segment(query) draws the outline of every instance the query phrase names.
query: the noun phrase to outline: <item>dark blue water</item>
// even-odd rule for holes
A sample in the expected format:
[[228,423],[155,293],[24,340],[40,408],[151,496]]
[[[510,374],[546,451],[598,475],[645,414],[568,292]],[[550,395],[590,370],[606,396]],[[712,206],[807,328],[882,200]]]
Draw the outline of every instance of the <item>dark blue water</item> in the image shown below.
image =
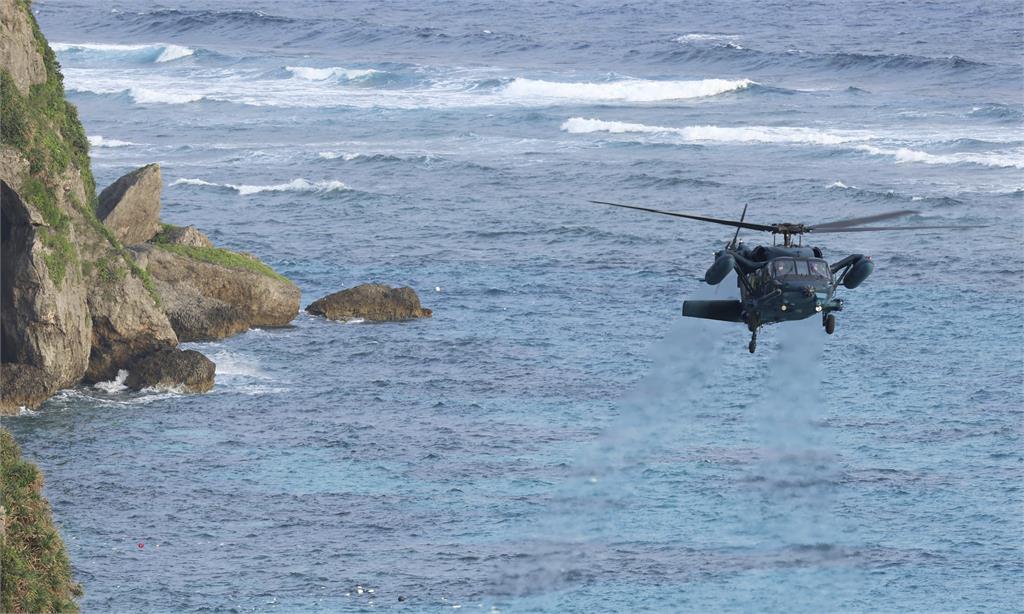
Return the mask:
[[[128,394],[114,384],[62,393],[34,414],[4,421],[48,475],[47,489],[91,611],[360,611],[374,609],[505,611],[1011,611],[1021,607],[1024,566],[1024,356],[1022,352],[1024,107],[1022,9],[1018,2],[896,3],[747,3],[327,2],[92,3],[63,0],[34,5],[93,144],[94,170],[101,185],[144,163],[160,161],[166,182],[162,209],[167,222],[197,225],[221,245],[254,253],[300,284],[304,303],[367,280],[414,287],[435,317],[396,325],[339,324],[301,315],[290,329],[250,332],[219,343],[191,344],[217,362],[217,386],[208,395]],[[748,220],[817,222],[912,207],[908,224],[988,224],[965,232],[829,235],[818,241],[832,262],[855,251],[874,255],[877,273],[853,292],[831,338],[816,320],[766,329],[753,356],[743,327],[680,319],[683,298],[735,294],[733,280],[714,290],[697,281],[730,232],[718,227],[587,205],[591,197],[735,218],[749,202]]]

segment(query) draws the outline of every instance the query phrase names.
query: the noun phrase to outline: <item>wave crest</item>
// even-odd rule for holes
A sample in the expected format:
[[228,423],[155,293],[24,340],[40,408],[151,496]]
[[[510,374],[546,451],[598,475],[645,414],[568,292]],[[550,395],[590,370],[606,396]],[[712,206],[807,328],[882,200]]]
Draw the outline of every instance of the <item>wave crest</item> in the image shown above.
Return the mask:
[[322,81],[330,79],[356,80],[381,72],[374,69],[350,69],[342,67],[333,67],[321,68],[297,66],[286,66],[285,69],[298,78],[313,81]]
[[97,148],[114,148],[127,147],[135,145],[137,144],[133,142],[114,139],[109,139],[99,135],[93,135],[87,137],[90,147]]
[[636,79],[608,82],[556,82],[523,78],[515,78],[502,89],[503,96],[526,101],[541,99],[560,100],[640,102],[655,102],[708,97],[745,89],[756,83],[748,79],[733,80],[711,79],[684,81],[661,81]]
[[712,125],[693,126],[678,128],[574,117],[563,123],[561,129],[572,134],[583,134],[596,132],[666,134],[676,135],[687,141],[770,143],[800,143],[834,145],[855,141],[866,140],[870,136],[851,132],[826,131],[801,127],[770,127],[766,126],[724,127]]
[[174,181],[170,186],[187,185],[205,187],[213,187],[232,190],[243,196],[266,192],[303,192],[322,193],[349,190],[348,186],[341,181],[333,180],[327,180],[312,182],[302,178],[298,178],[286,183],[269,185],[257,185],[221,184],[193,178],[181,178]]
[[191,56],[195,53],[194,49],[179,45],[163,43],[141,44],[72,43],[52,43],[51,46],[55,52],[76,56],[100,56],[111,55],[144,62],[164,63]]

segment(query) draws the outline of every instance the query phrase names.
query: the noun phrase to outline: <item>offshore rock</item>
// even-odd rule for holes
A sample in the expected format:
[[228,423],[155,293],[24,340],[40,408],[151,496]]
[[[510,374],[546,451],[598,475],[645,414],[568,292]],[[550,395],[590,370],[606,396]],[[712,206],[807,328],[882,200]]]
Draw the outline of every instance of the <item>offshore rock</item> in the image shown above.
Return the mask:
[[333,320],[346,321],[356,319],[363,319],[369,321],[401,321],[432,316],[432,311],[421,306],[419,296],[409,287],[395,288],[382,284],[364,284],[337,292],[324,297],[307,306],[306,311],[311,314],[323,316]]
[[133,390],[140,390],[146,388],[156,388],[197,393],[209,391],[214,386],[215,372],[215,364],[205,356],[197,351],[172,348],[162,348],[142,357],[127,366],[129,373],[124,385]]
[[[0,300],[0,353],[3,363],[16,363],[22,366],[5,368],[0,388],[0,404],[9,411],[21,404],[32,408],[56,390],[77,383],[85,372],[89,354],[91,328],[87,309],[85,284],[73,253],[57,259],[45,244],[47,238],[57,236],[56,230],[5,181],[0,181]],[[18,392],[28,380],[40,386],[40,394],[26,396]],[[68,247],[75,244],[75,229],[64,221]],[[59,266],[64,273],[56,280],[50,269]],[[42,396],[39,401],[31,401],[35,396]]]
[[162,188],[161,170],[158,164],[149,164],[121,177],[100,193],[96,212],[97,216],[114,234],[122,243],[129,244],[143,243],[154,237],[160,230],[160,196]]
[[[299,312],[300,289],[287,279],[257,270],[266,267],[253,258],[214,248],[177,252],[159,244],[146,244],[132,247],[139,262],[154,278],[163,301],[163,307],[180,341],[190,341],[222,339],[254,327],[279,327],[288,325]],[[251,269],[214,263],[199,258],[206,256],[218,257],[228,255],[236,263],[251,264]]]

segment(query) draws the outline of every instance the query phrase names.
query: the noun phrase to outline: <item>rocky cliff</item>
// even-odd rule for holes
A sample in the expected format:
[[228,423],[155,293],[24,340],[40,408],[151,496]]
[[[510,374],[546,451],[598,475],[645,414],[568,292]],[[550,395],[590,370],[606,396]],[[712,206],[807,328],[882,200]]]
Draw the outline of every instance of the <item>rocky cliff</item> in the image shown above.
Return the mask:
[[[299,288],[253,258],[213,247],[197,230],[168,240],[159,218],[162,181],[158,165],[148,165],[117,180],[97,197],[88,154],[88,142],[74,106],[65,100],[60,69],[25,0],[0,0],[0,226],[2,257],[0,289],[0,414],[38,406],[57,390],[77,384],[114,379],[120,369],[153,362],[176,365],[155,379],[162,385],[175,385],[173,373],[188,374],[189,382],[176,382],[185,390],[202,391],[212,386],[211,363],[195,351],[172,357],[166,350],[177,346],[179,341],[220,338],[257,326],[285,326],[298,312]],[[198,382],[195,375],[208,373],[211,380]]]

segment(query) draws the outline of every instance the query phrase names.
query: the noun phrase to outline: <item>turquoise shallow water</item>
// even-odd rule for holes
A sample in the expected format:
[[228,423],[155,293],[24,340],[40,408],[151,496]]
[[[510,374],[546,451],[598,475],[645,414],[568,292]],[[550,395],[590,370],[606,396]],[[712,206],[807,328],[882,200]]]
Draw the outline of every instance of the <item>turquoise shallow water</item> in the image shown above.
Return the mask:
[[[362,611],[371,609],[521,611],[1014,611],[1022,600],[1022,288],[1022,20],[1017,4],[723,5],[443,2],[412,5],[345,3],[104,4],[64,0],[34,5],[92,141],[94,170],[101,185],[148,161],[164,167],[164,219],[199,226],[221,245],[254,253],[300,284],[304,305],[327,293],[370,280],[413,286],[436,315],[430,320],[392,325],[340,324],[300,315],[288,329],[254,331],[217,343],[190,344],[218,363],[217,387],[208,395],[130,394],[111,386],[63,392],[36,413],[4,421],[47,474],[47,489],[90,611]],[[753,221],[822,221],[913,207],[908,224],[989,224],[963,233],[831,235],[819,242],[832,262],[853,251],[874,255],[877,272],[847,300],[834,337],[814,321],[766,329],[752,357],[743,328],[680,319],[681,300],[735,293],[732,279],[715,290],[698,282],[727,230],[586,205],[590,197],[733,217],[749,202]]]

